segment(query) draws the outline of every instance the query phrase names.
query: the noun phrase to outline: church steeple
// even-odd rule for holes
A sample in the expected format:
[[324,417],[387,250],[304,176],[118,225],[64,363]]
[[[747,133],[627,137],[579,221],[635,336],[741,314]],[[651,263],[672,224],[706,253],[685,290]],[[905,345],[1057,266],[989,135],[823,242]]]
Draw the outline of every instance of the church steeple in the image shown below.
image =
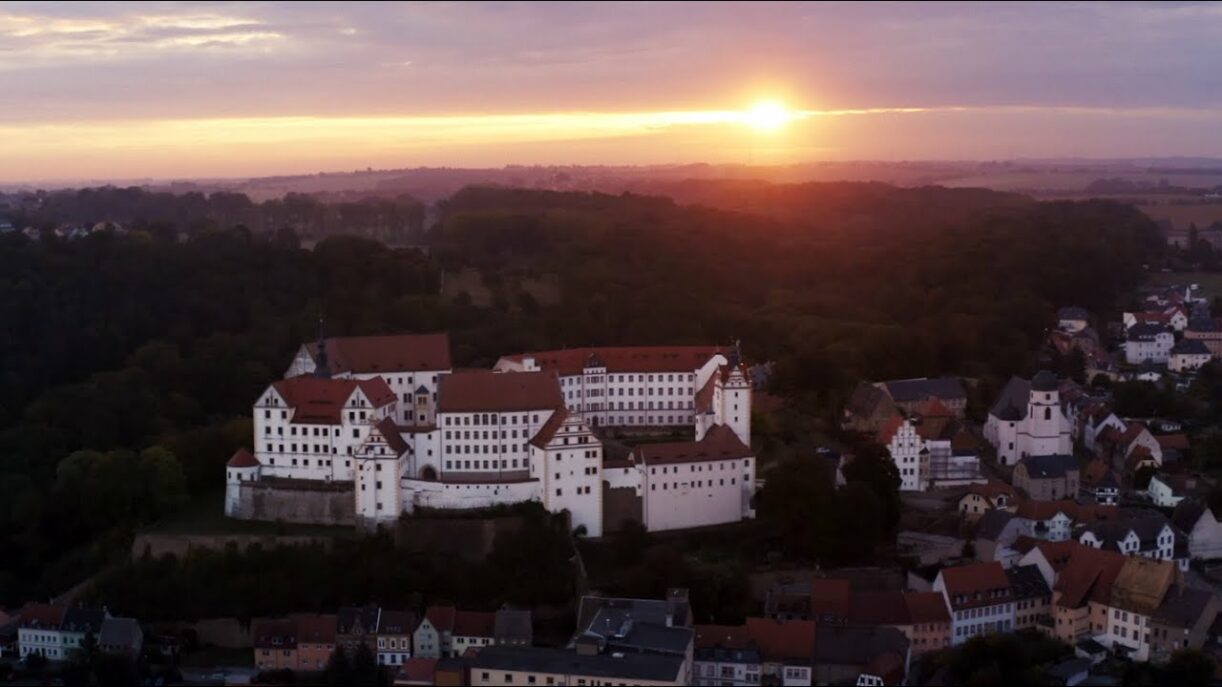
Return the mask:
[[314,374],[316,378],[327,379],[330,377],[329,366],[326,348],[326,342],[324,334],[324,322],[321,315],[319,319],[316,364]]

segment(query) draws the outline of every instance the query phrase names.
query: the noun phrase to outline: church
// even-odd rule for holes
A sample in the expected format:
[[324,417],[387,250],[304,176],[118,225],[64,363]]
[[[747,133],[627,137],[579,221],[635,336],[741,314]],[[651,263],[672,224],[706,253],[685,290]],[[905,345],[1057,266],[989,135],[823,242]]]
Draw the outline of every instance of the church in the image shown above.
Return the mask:
[[984,437],[995,448],[998,461],[1001,465],[1012,466],[1027,456],[1072,454],[1071,424],[1061,405],[1057,377],[1049,370],[1041,370],[1030,381],[1017,377],[1011,378],[990,410],[984,429]]

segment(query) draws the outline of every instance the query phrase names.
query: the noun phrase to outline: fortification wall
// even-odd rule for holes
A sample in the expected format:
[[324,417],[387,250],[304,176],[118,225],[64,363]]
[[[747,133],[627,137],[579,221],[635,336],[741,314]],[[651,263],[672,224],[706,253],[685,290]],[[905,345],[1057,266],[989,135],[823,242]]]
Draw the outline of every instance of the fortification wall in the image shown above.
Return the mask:
[[304,524],[337,525],[354,525],[356,521],[354,496],[352,483],[330,483],[324,488],[281,484],[287,480],[263,480],[240,484],[238,500],[232,516],[239,519]]

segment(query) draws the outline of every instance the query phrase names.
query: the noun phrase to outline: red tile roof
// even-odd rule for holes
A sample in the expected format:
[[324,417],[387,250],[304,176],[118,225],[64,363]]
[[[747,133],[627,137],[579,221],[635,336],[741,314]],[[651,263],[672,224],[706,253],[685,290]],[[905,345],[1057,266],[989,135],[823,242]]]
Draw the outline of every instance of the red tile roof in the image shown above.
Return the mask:
[[912,623],[904,592],[896,591],[879,591],[877,592],[859,592],[852,595],[848,620],[852,625],[873,626],[890,626],[907,625]]
[[403,439],[398,427],[392,418],[388,417],[378,422],[375,427],[385,440],[388,446],[395,452],[397,456],[401,456],[407,451],[409,447],[405,440]]
[[296,649],[298,643],[297,636],[297,622],[290,619],[264,619],[253,621],[251,630],[254,647],[259,648]]
[[[419,371],[439,371],[451,369],[450,349],[448,335],[444,333],[349,337],[337,337],[325,339],[329,371],[333,374],[346,372],[361,373],[410,372]],[[318,353],[316,343],[306,344],[310,355],[317,361]]]
[[1009,581],[1001,564],[995,561],[944,568],[940,573],[951,605],[955,609],[989,606],[1007,602],[1011,597]]
[[440,659],[434,658],[411,657],[405,661],[395,679],[396,684],[403,682],[429,685],[433,685],[435,681],[436,665]]
[[242,468],[261,466],[259,462],[246,448],[239,448],[227,462],[227,467]]
[[924,623],[950,623],[950,614],[942,594],[935,592],[905,592],[904,596],[911,622],[915,624]]
[[1111,589],[1124,564],[1126,557],[1118,552],[1096,549],[1075,542],[1076,546],[1072,549],[1065,567],[1060,571],[1053,590],[1060,593],[1057,604],[1067,608],[1078,608],[1091,601],[1107,604],[1110,600]]
[[905,423],[905,419],[898,414],[893,414],[881,425],[876,436],[877,442],[885,446],[889,444],[894,436]]
[[327,379],[304,375],[275,382],[272,386],[294,412],[291,422],[309,424],[340,424],[343,407],[358,387],[376,409],[395,401],[395,394],[381,377],[368,380],[336,379]]
[[954,413],[948,409],[942,401],[934,396],[919,403],[916,408],[916,413],[926,418],[939,417],[954,417]]
[[454,629],[456,609],[452,606],[431,606],[426,609],[425,617],[438,632],[452,631]]
[[694,408],[697,413],[706,413],[714,411],[713,404],[715,393],[716,384],[718,379],[717,375],[711,375],[704,385],[696,392],[694,399]]
[[563,425],[568,416],[567,410],[563,409],[556,410],[530,441],[531,444],[540,448],[545,448],[551,441],[559,430]]
[[302,614],[294,616],[297,626],[297,639],[299,644],[334,644],[336,640],[337,628],[337,616],[333,614]]
[[850,604],[851,588],[849,580],[839,579],[813,578],[810,585],[811,590],[810,611],[817,621],[829,616],[844,619],[848,617],[850,610]]
[[524,372],[496,373],[489,371],[446,374],[440,377],[438,391],[438,412],[511,412],[564,408],[564,402],[558,380],[554,374],[547,372]]
[[455,611],[452,635],[467,637],[494,637],[495,613],[489,612],[463,611]]
[[989,479],[985,484],[972,484],[965,488],[964,495],[975,494],[985,497],[991,501],[1002,495],[1007,496],[1012,502],[1018,495],[1011,485],[996,479]]
[[753,455],[751,449],[744,444],[730,428],[724,425],[715,425],[706,432],[704,439],[694,442],[672,442],[641,445],[633,449],[632,456],[635,461],[649,465],[718,461],[741,458],[747,458]]
[[68,609],[67,606],[56,604],[26,603],[18,613],[22,627],[36,627],[50,629],[58,628],[63,623],[64,617]]
[[1034,539],[1026,536],[1020,536],[1016,542],[1014,548],[1025,553],[1033,549],[1039,549],[1046,560],[1055,572],[1059,572],[1067,566],[1076,548],[1080,546],[1076,541],[1070,540],[1055,542]]
[[768,618],[747,617],[746,622],[746,629],[765,660],[773,661],[796,660],[813,660],[816,631],[815,621],[791,620],[784,621]]
[[602,363],[609,373],[642,373],[675,372],[691,373],[704,365],[713,356],[723,351],[717,346],[653,346],[647,347],[579,348],[528,353],[508,356],[504,358],[520,363],[527,357],[534,357],[536,365],[546,371],[554,371],[563,376],[581,374],[588,361]]
[[695,647],[700,648],[715,648],[738,649],[747,648],[751,641],[751,636],[746,626],[716,625],[694,625],[693,629],[695,633]]

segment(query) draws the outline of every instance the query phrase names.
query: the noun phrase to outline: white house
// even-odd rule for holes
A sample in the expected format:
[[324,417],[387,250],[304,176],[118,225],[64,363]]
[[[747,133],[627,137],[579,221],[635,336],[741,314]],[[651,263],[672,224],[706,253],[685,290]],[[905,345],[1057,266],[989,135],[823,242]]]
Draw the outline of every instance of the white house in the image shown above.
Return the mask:
[[1126,362],[1133,365],[1149,362],[1157,364],[1166,364],[1169,360],[1171,352],[1175,342],[1173,333],[1163,325],[1139,323],[1129,328],[1126,336],[1125,349]]
[[1168,369],[1174,372],[1191,372],[1199,369],[1208,363],[1213,356],[1202,340],[1185,338],[1172,347],[1168,364]]
[[939,572],[931,589],[942,594],[951,612],[951,646],[961,645],[973,637],[993,633],[1009,632],[1014,629],[1015,609],[1009,580],[1001,563],[995,561],[944,568]]
[[1147,494],[1153,504],[1160,507],[1173,508],[1179,504],[1184,498],[1184,494],[1178,493],[1172,484],[1165,475],[1160,474],[1156,474],[1151,477],[1147,490]]
[[921,452],[925,448],[923,440],[912,421],[901,418],[897,416],[881,428],[878,435],[878,441],[886,447],[901,479],[900,491],[924,491],[928,483],[923,478],[921,462]]
[[1183,500],[1176,508],[1171,521],[1188,537],[1188,549],[1190,557],[1197,560],[1213,560],[1222,559],[1222,523],[1212,510],[1202,501],[1196,498]]
[[996,450],[998,460],[1002,465],[1013,466],[1024,457],[1039,455],[1072,454],[1072,430],[1070,422],[1062,409],[1056,376],[1044,369],[1029,382],[1017,377],[1011,378],[990,411],[984,429],[984,436]]
[[1084,308],[1073,306],[1060,308],[1058,311],[1058,329],[1071,333],[1081,331],[1085,329],[1089,326],[1089,314]]
[[28,603],[19,611],[18,640],[18,653],[21,658],[34,654],[40,655],[51,661],[65,661],[71,658],[62,640],[61,629],[68,607],[63,605],[53,604]]
[[1155,511],[1135,511],[1122,514],[1120,519],[1087,524],[1076,529],[1074,535],[1079,543],[1098,549],[1113,550],[1126,555],[1180,563],[1175,557],[1176,534],[1166,517]]

